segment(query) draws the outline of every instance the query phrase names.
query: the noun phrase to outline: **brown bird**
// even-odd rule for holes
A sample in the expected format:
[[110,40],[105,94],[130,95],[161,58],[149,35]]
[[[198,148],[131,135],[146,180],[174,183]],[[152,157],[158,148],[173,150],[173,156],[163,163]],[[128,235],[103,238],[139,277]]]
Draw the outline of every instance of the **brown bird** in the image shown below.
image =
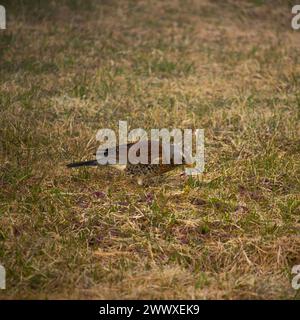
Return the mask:
[[[71,163],[66,166],[69,168],[73,168],[85,166],[100,166],[101,159],[106,162],[110,161],[115,158],[117,163],[113,164],[107,163],[110,165],[118,169],[123,171],[126,175],[137,179],[138,184],[142,185],[144,180],[157,176],[163,175],[165,173],[175,169],[185,164],[184,158],[178,146],[173,144],[167,145],[158,141],[150,140],[142,140],[144,141],[135,142],[122,145],[118,145],[115,147],[97,150],[97,159],[87,161]],[[128,160],[125,165],[119,164],[120,156],[123,150],[129,159],[132,154],[140,159],[140,163],[132,163]],[[152,156],[156,147],[158,157]],[[141,149],[145,152],[141,156]],[[153,163],[153,159],[155,159],[156,163]],[[179,159],[181,160],[181,165],[179,160]]]

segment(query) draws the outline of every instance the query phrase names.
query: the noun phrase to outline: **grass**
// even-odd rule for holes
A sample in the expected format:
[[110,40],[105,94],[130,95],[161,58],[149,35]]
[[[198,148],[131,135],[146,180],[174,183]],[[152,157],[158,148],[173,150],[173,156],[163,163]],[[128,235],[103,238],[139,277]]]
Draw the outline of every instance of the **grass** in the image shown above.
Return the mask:
[[[291,286],[291,268],[300,262],[300,125],[300,60],[299,33],[290,28],[292,3],[284,1],[192,1],[64,1],[3,1],[8,13],[7,30],[0,32],[0,166],[0,261],[7,269],[7,289],[0,292],[1,299],[20,298],[171,299],[292,299],[300,297]],[[107,168],[67,170],[65,164],[74,160],[91,158],[97,147],[95,133],[106,126],[116,130],[119,120],[127,120],[132,128],[205,128],[206,159],[205,172],[197,178],[181,179],[179,171],[169,174],[161,181],[142,188],[125,179],[116,172]]]

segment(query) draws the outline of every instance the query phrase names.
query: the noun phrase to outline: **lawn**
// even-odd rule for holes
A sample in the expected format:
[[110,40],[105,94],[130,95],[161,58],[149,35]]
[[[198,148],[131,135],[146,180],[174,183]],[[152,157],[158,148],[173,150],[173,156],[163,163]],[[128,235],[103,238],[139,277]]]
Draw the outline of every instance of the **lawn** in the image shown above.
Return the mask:
[[[133,1],[99,0],[27,1],[1,1],[7,12],[7,29],[0,32],[0,262],[7,270],[7,289],[0,291],[0,299],[16,298],[142,299],[296,299],[300,296],[292,287],[292,267],[300,263],[300,32],[291,28],[293,1],[233,0],[217,1],[199,0]],[[102,128],[117,129],[119,120],[127,120],[131,128],[201,128],[205,134],[205,171],[197,177],[184,178],[179,169],[142,187],[111,168],[101,167],[70,170],[64,166],[71,161],[91,159],[97,149],[96,132]]]

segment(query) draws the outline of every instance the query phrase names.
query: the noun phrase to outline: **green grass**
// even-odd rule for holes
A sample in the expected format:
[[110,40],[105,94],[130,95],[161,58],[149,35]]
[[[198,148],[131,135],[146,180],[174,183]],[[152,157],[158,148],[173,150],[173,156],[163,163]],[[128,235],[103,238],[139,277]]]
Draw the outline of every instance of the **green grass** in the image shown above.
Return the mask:
[[[292,299],[298,296],[291,286],[291,268],[300,263],[299,251],[300,241],[300,129],[299,125],[300,103],[299,34],[290,28],[290,8],[284,0],[270,4],[265,1],[223,1],[219,3],[204,1],[128,1],[5,1],[8,14],[8,28],[0,33],[0,261],[7,269],[7,289],[0,292],[0,298],[86,298],[225,299]],[[127,120],[132,128],[203,128],[205,132],[205,171],[201,176],[185,179],[176,171],[142,188],[110,168],[67,170],[65,164],[74,160],[91,158],[98,147],[94,137],[98,129],[109,127],[116,130],[119,120]]]

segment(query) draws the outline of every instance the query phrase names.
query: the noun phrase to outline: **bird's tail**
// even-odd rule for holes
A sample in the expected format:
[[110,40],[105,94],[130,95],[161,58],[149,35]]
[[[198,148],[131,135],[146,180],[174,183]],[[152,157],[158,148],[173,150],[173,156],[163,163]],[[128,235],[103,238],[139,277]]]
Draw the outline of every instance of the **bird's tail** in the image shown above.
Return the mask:
[[68,168],[73,168],[85,166],[97,166],[98,164],[97,160],[90,160],[88,161],[76,162],[68,164],[67,165]]

